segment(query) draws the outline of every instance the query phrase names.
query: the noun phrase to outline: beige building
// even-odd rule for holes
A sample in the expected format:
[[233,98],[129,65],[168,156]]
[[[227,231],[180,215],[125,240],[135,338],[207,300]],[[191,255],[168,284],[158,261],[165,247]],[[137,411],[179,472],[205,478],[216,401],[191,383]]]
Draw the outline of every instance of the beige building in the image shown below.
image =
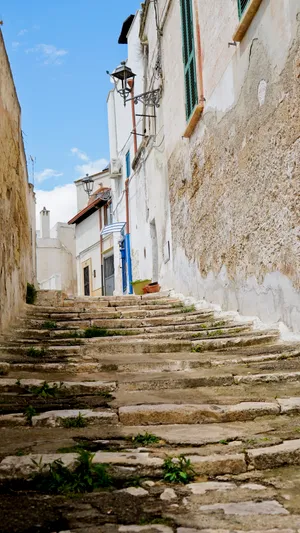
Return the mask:
[[[161,97],[153,119],[144,118],[145,139],[139,146],[133,162],[134,176],[130,184],[141,207],[130,204],[131,218],[137,217],[136,227],[143,228],[139,235],[145,235],[144,225],[155,221],[158,246],[158,281],[165,287],[173,287],[178,292],[221,305],[224,310],[239,310],[242,314],[259,316],[264,322],[283,322],[296,332],[300,332],[300,247],[299,243],[300,153],[299,135],[300,125],[300,57],[299,52],[300,0],[145,0],[139,23],[139,44],[135,40],[137,16],[129,29],[126,39],[129,60],[137,49],[141,65],[126,63],[135,70],[135,84],[143,78],[143,92],[161,88]],[[134,269],[139,273],[144,249],[132,232],[131,238]],[[153,109],[147,103],[139,114],[153,115]],[[128,118],[128,130],[134,131]]]
[[2,34],[0,29],[0,207],[0,330],[6,327],[16,316],[21,309],[25,301],[27,283],[35,283],[35,197],[32,185],[28,184],[28,176],[21,127],[21,111],[8,58],[6,52]]

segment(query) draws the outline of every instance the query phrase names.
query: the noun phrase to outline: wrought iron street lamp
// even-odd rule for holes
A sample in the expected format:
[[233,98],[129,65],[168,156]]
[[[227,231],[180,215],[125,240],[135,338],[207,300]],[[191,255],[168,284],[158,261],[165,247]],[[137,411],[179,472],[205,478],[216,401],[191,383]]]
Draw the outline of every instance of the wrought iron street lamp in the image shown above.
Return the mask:
[[[124,102],[124,106],[126,106],[126,103],[133,100],[134,104],[136,104],[139,102],[143,103],[148,106],[159,107],[159,103],[161,98],[161,88],[156,89],[143,93],[139,95],[134,95],[131,99],[129,96],[132,90],[132,85],[130,85],[130,80],[134,80],[136,75],[131,68],[127,66],[125,60],[111,73],[107,72],[113,79],[116,89],[116,90],[122,97]],[[119,86],[121,81],[121,87]]]
[[87,174],[86,173],[86,177],[82,179],[83,186],[84,190],[88,195],[89,198],[93,190],[94,186],[94,182],[92,178]]

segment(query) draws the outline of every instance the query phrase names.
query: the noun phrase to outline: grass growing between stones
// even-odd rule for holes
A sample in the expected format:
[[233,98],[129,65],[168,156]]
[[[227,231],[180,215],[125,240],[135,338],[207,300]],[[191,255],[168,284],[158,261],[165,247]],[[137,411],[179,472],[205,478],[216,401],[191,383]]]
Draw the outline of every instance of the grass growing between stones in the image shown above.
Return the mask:
[[39,357],[43,357],[47,355],[47,351],[43,348],[41,348],[41,349],[32,347],[28,349],[26,353],[28,357],[34,357],[38,358]]
[[76,462],[75,468],[71,471],[65,466],[61,460],[57,460],[40,468],[39,463],[34,463],[39,468],[39,472],[33,476],[33,482],[36,489],[42,492],[53,494],[74,494],[79,493],[92,492],[96,489],[111,487],[112,481],[107,469],[107,465],[102,464],[93,465],[92,461],[95,455],[85,450],[80,450],[78,458]]
[[55,398],[57,395],[60,387],[55,383],[53,386],[50,386],[48,382],[44,381],[42,385],[38,386],[34,386],[30,387],[29,391],[36,396],[39,397],[46,399],[49,398]]
[[182,313],[186,313],[195,312],[196,310],[195,305],[192,305],[188,306],[183,306],[181,310]]
[[30,405],[28,406],[27,406],[24,412],[24,415],[26,419],[28,424],[31,426],[32,424],[32,418],[37,415],[37,413],[34,407]]
[[195,479],[195,472],[192,466],[191,461],[181,454],[180,456],[176,457],[167,457],[164,462],[163,466],[164,478],[165,481],[171,483],[176,483],[187,484]]
[[87,420],[85,419],[81,413],[79,413],[77,417],[70,417],[62,419],[62,423],[63,427],[68,428],[83,428],[87,426],[88,424]]
[[45,321],[42,325],[42,329],[54,330],[57,329],[57,323],[53,321]]
[[132,437],[132,441],[134,444],[143,445],[149,445],[156,444],[161,440],[156,435],[146,432],[145,433],[136,435],[137,436]]
[[135,335],[137,332],[132,332],[120,329],[121,330],[109,330],[95,326],[90,326],[92,327],[87,328],[82,332],[76,332],[67,333],[61,336],[61,338],[73,338],[78,339],[102,337],[123,336],[128,336]]

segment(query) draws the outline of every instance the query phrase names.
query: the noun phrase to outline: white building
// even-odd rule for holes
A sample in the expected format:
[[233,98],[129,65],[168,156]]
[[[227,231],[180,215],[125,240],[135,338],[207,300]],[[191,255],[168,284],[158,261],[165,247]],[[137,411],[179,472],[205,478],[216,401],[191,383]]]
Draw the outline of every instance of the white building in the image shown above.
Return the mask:
[[115,279],[114,272],[115,266],[113,233],[109,232],[102,236],[101,232],[113,223],[110,183],[110,172],[106,169],[101,172],[89,177],[93,181],[94,187],[93,192],[90,197],[84,189],[82,179],[76,181],[75,184],[77,188],[77,201],[79,212],[68,223],[75,226],[76,245],[77,285],[78,296],[91,296],[112,295],[115,287]]
[[[135,105],[131,99],[124,108],[123,99],[117,91],[121,83],[108,94],[108,116],[111,168],[117,170],[112,181],[113,210],[115,222],[127,222],[125,229],[125,258],[122,262],[123,269],[116,269],[116,293],[120,294],[131,291],[130,282],[139,279],[150,279],[170,288],[172,280],[171,231],[167,171],[164,157],[164,133],[162,117],[154,106],[139,102]],[[140,40],[141,14],[139,10],[135,16],[129,17],[123,26],[119,42],[128,45],[124,52],[128,57],[127,64],[136,75],[132,91],[128,98],[136,97],[147,90],[159,89],[161,84],[160,71],[154,68],[153,58],[147,56],[147,43]],[[146,68],[154,72],[148,83],[145,77]],[[115,250],[115,266],[120,261]],[[121,174],[117,172],[118,166],[122,169]],[[125,208],[128,197],[128,209]]]
[[76,273],[75,244],[75,233],[74,228],[65,223],[58,222],[50,231],[50,212],[44,207],[40,214],[40,231],[37,237],[37,281],[41,289],[62,290],[71,295],[75,295],[77,290]]
[[[122,175],[114,179],[112,189],[115,220],[128,222],[127,231],[131,244],[125,267],[132,263],[132,279],[151,278],[166,288],[173,287],[176,291],[218,304],[227,310],[237,310],[246,315],[257,315],[265,322],[282,321],[295,331],[300,331],[300,300],[299,205],[299,95],[300,63],[299,50],[300,0],[145,0],[139,13],[125,21],[119,41],[128,45],[126,65],[136,74],[134,81],[134,95],[139,103],[135,106],[129,100],[125,108],[117,89],[111,91],[108,98],[110,153],[112,168],[122,163]],[[156,88],[162,89],[157,108],[148,104]],[[121,276],[116,272],[116,291],[122,292]]]

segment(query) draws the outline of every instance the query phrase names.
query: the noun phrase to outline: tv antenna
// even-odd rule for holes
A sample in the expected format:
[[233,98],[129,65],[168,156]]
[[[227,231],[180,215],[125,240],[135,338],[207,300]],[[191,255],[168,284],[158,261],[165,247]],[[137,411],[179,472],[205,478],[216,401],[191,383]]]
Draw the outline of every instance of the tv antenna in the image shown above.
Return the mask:
[[29,156],[31,163],[32,168],[31,175],[33,185],[34,185],[35,171],[35,169],[36,157],[35,157],[31,155],[29,155]]

